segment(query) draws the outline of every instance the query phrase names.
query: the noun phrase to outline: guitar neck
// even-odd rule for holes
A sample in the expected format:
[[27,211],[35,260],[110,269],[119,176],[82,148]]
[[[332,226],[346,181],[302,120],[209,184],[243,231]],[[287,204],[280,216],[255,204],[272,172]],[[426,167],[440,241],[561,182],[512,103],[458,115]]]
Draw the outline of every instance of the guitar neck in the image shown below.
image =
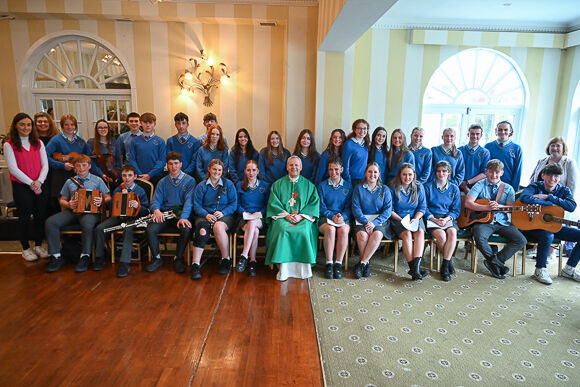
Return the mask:
[[562,224],[568,226],[578,227],[580,226],[580,222],[578,222],[562,218],[554,217],[552,219],[553,222]]
[[508,207],[504,207],[494,210],[491,211],[496,212],[505,212],[524,211],[528,211],[530,207],[526,206],[510,206]]

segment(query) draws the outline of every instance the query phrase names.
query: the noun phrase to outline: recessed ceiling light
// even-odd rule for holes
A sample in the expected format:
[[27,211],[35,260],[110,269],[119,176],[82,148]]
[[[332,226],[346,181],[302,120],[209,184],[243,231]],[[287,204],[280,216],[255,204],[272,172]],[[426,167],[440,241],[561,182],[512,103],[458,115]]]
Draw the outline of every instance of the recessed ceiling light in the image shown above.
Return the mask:
[[502,5],[506,7],[508,7],[512,5],[512,3],[507,2],[502,4]]

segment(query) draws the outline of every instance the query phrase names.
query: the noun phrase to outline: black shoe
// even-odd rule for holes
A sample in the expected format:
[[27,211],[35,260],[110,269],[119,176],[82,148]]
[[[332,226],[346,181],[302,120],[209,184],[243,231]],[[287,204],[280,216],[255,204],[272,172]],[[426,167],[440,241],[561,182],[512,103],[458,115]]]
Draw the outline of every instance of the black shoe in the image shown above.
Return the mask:
[[226,274],[230,271],[231,265],[231,259],[227,258],[222,258],[220,262],[220,266],[217,272],[219,274]]
[[162,258],[153,258],[151,262],[147,265],[145,270],[148,272],[154,272],[160,268],[161,267],[162,267],[164,262]]
[[448,260],[443,260],[440,271],[441,279],[446,282],[449,282],[451,278],[450,275],[450,269],[449,265],[450,261]]
[[236,271],[238,272],[242,272],[245,270],[247,262],[247,257],[243,255],[242,254],[236,264]]
[[191,265],[191,269],[190,278],[193,280],[201,279],[200,265],[198,263],[194,263]]
[[363,272],[363,276],[366,277],[370,277],[371,273],[371,271],[370,260],[369,263],[368,261],[364,267]]
[[363,273],[365,264],[362,262],[358,262],[354,267],[353,272],[356,278],[359,279],[362,277],[363,277]]
[[455,269],[453,265],[453,261],[452,263],[453,258],[452,258],[448,261],[449,263],[449,273],[450,275],[454,275],[456,274]]
[[343,272],[344,272],[342,263],[336,262],[334,265],[333,269],[334,271],[333,276],[334,274],[334,279],[342,279],[343,277]]
[[333,264],[331,263],[327,263],[325,266],[325,278],[328,279],[332,279],[334,278],[333,273]]
[[250,277],[254,277],[256,276],[257,268],[257,264],[255,261],[251,261],[249,264],[248,271],[248,276]]
[[425,269],[421,269],[422,257],[418,257],[413,260],[416,261],[416,270],[418,271],[422,278],[428,277],[430,274],[429,270]]
[[79,259],[77,264],[75,268],[75,272],[79,273],[87,271],[90,261],[90,257],[87,255],[82,255]]
[[105,259],[102,257],[97,257],[93,266],[93,270],[96,271],[100,271],[104,268],[105,264]]
[[498,265],[492,262],[494,261],[486,259],[485,259],[483,263],[484,263],[485,267],[489,270],[493,277],[500,279],[504,279],[505,277],[501,272],[501,271]]
[[175,272],[180,274],[185,273],[186,269],[186,266],[183,258],[179,258],[175,257],[173,263],[173,268]]
[[118,269],[117,276],[117,277],[122,278],[128,276],[128,275],[130,271],[130,267],[129,263],[123,262],[121,262]]
[[408,262],[409,268],[408,274],[410,274],[412,278],[413,281],[421,280],[422,278],[421,274],[418,268],[417,267],[417,263],[416,259],[414,259]]
[[52,255],[49,256],[49,261],[46,267],[46,272],[51,273],[58,271],[64,264],[64,260],[62,256],[57,258]]
[[505,264],[504,261],[503,261],[496,256],[494,256],[495,261],[497,265],[499,268],[500,273],[505,276],[510,270]]

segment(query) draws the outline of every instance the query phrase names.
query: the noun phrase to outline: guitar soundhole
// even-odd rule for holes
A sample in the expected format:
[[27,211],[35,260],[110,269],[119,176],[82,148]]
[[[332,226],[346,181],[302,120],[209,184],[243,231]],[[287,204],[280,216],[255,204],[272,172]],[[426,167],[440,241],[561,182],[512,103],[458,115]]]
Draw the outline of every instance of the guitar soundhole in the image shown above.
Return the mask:
[[554,219],[553,215],[551,214],[543,214],[543,217],[542,217],[544,221],[549,222],[553,221]]

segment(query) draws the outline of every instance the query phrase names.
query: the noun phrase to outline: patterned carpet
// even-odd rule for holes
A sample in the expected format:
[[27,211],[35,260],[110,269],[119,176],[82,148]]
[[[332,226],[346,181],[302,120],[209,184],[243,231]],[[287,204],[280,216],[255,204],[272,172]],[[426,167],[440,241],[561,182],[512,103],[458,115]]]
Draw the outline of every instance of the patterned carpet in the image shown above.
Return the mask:
[[[580,374],[580,283],[556,277],[557,262],[548,267],[555,284],[544,286],[528,276],[506,277],[505,281],[492,278],[480,262],[477,275],[470,272],[467,261],[456,259],[457,277],[444,284],[437,273],[421,282],[412,282],[406,272],[409,268],[401,257],[397,275],[392,270],[392,259],[373,259],[372,277],[355,280],[350,272],[343,280],[326,280],[319,264],[310,283],[311,297],[327,386],[444,385],[518,385],[522,383],[541,386],[570,385],[578,383]],[[533,273],[534,260],[528,259],[526,273]],[[359,260],[355,256],[350,266]]]

